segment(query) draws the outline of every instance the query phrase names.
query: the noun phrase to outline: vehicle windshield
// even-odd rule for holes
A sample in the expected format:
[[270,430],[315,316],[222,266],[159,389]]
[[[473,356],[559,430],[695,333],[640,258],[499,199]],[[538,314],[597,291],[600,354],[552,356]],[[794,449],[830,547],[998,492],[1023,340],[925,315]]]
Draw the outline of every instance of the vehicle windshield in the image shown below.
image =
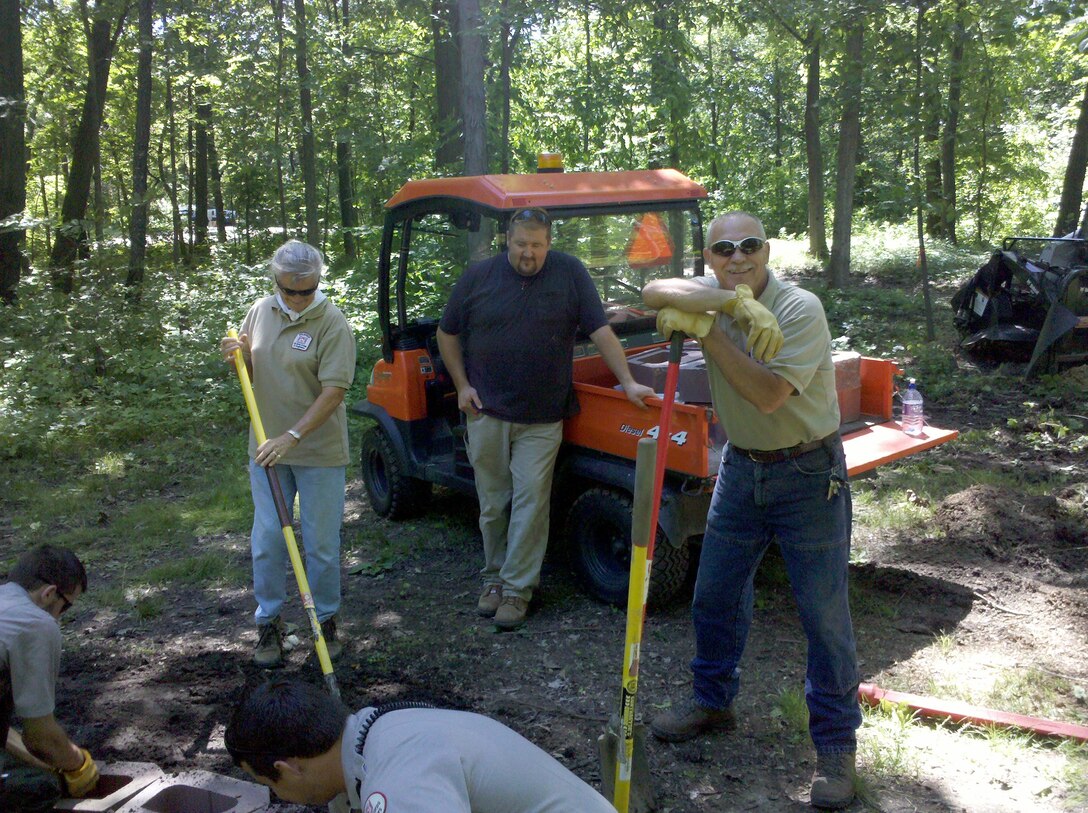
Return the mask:
[[[552,250],[562,251],[580,259],[585,264],[599,292],[610,322],[615,326],[648,313],[641,300],[641,288],[651,279],[693,275],[698,264],[693,236],[699,223],[696,209],[685,210],[657,210],[565,217],[557,214],[552,226]],[[410,246],[402,278],[397,272],[402,224],[394,235],[390,260],[392,297],[408,323],[439,318],[454,284],[471,260],[482,259],[506,251],[504,222],[482,216],[478,230],[469,230],[469,216],[442,214],[418,216],[413,220]]]

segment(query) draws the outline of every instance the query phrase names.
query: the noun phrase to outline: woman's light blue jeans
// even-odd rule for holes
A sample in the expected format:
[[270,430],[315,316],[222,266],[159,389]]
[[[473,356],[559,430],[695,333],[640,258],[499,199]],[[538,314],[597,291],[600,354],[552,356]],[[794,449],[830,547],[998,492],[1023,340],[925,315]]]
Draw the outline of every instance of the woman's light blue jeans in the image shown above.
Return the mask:
[[848,572],[852,506],[841,443],[837,438],[828,445],[789,460],[768,464],[758,463],[728,447],[722,461],[707,521],[692,609],[697,653],[691,664],[696,702],[713,710],[729,707],[741,685],[739,664],[752,622],[755,572],[772,539],[778,540],[808,643],[806,692],[810,735],[818,753],[853,752],[861,716],[856,694],[859,681],[854,637],[848,602]]
[[[340,537],[345,495],[345,467],[319,467],[282,464],[275,466],[288,510],[292,510],[296,492],[299,496],[302,544],[305,554],[305,569],[319,622],[324,621],[338,611],[340,604]],[[279,616],[286,598],[287,571],[289,560],[284,537],[265,470],[250,459],[250,479],[254,510],[251,545],[255,597],[258,605],[254,618],[259,625],[268,623]]]

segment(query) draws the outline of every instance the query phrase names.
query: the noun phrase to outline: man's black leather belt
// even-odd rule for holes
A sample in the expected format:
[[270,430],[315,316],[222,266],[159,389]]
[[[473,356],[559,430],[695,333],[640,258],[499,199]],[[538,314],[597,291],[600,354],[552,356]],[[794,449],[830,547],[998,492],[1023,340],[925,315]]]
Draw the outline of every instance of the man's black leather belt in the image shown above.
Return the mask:
[[732,450],[758,463],[775,463],[785,461],[816,450],[827,445],[838,437],[838,431],[824,438],[786,448],[774,450],[755,450],[745,449],[731,445]]

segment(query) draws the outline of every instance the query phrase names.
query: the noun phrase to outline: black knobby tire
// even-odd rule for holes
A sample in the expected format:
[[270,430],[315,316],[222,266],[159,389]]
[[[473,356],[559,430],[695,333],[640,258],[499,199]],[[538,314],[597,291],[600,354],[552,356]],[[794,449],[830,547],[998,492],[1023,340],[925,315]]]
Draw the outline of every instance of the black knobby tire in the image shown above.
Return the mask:
[[367,431],[362,438],[360,459],[362,476],[371,506],[377,515],[391,519],[401,519],[419,512],[430,496],[432,484],[405,474],[392,442],[385,432],[378,426]]
[[[580,495],[573,503],[567,515],[565,530],[573,570],[589,592],[597,599],[618,606],[626,606],[630,571],[631,525],[632,497],[623,492],[602,488],[591,488]],[[668,603],[685,586],[690,562],[690,545],[671,545],[658,525],[650,583],[649,603],[658,606]]]

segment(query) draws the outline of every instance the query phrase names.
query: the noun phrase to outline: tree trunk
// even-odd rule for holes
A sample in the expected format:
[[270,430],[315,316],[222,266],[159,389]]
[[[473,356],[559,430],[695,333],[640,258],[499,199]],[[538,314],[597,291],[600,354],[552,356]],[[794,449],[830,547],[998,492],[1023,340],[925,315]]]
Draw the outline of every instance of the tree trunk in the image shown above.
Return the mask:
[[963,0],[958,0],[950,50],[947,116],[944,128],[941,153],[943,198],[942,207],[944,236],[953,244],[957,243],[957,230],[958,217],[956,183],[957,179],[956,164],[956,147],[961,99],[963,63],[966,34],[966,29],[963,23]]
[[[342,125],[337,131],[336,155],[337,167],[338,197],[345,258],[352,263],[356,260],[355,229],[357,225],[353,184],[351,130]],[[349,39],[349,0],[342,0],[341,39],[341,49],[347,66],[351,65],[352,51]],[[349,110],[351,102],[351,84],[350,77],[345,71],[345,79],[340,91],[341,101],[341,117],[343,122],[349,121]]]
[[[916,228],[918,244],[918,266],[921,276],[926,324],[926,339],[932,342],[935,338],[935,329],[931,295],[929,287],[928,266],[925,249],[925,239],[923,195],[924,191],[920,157],[921,147],[921,134],[916,131],[914,135],[913,167],[916,207]],[[922,35],[926,0],[917,0],[915,39],[915,94],[919,110],[922,111],[925,107],[928,94],[922,81],[923,45]]]
[[435,101],[437,141],[435,157],[436,170],[452,170],[460,163],[464,152],[461,107],[461,78],[462,72],[458,32],[460,28],[457,7],[451,0],[434,0],[432,10],[432,30],[435,70]]
[[207,86],[201,85],[196,88],[197,101],[195,125],[195,170],[193,187],[195,214],[194,224],[195,230],[194,245],[198,246],[207,244],[209,220],[208,216],[209,200],[208,132],[211,124],[211,104],[207,101],[208,91]]
[[[462,74],[462,108],[464,124],[464,175],[482,175],[488,172],[486,104],[484,78],[485,56],[482,15],[480,9],[479,0],[457,0]],[[486,255],[491,236],[482,229],[469,233],[469,251],[471,259],[479,259]]]
[[1086,84],[1080,107],[1080,112],[1065,172],[1054,236],[1062,236],[1071,232],[1077,228],[1086,170],[1088,166],[1088,84]]
[[984,224],[983,202],[985,198],[987,187],[989,163],[988,154],[988,132],[993,82],[991,73],[987,71],[981,116],[979,126],[979,141],[980,145],[975,194],[975,201],[976,245],[982,245],[985,231]]
[[807,201],[809,240],[809,253],[822,260],[827,259],[829,255],[826,241],[823,161],[820,137],[820,39],[815,29],[810,29],[808,37],[809,47],[807,65],[806,98],[804,120],[804,132],[808,170],[808,197]]
[[81,117],[73,140],[71,161],[56,239],[50,261],[53,288],[62,293],[71,293],[74,287],[74,263],[81,248],[85,246],[87,238],[85,220],[98,148],[100,131],[112,57],[117,38],[120,34],[127,9],[122,9],[115,28],[111,33],[111,23],[96,6],[88,40],[89,69]]
[[[720,114],[716,94],[708,94],[708,98],[710,122],[710,139],[709,144],[711,152],[710,164],[711,176],[714,180],[716,186],[721,187],[721,173],[719,161],[719,149],[718,142]],[[708,17],[707,26],[707,57],[708,87],[717,87],[717,82],[714,69],[715,64],[713,42],[714,44],[714,35],[713,20]]]
[[[926,157],[924,163],[925,217],[927,234],[932,237],[944,237],[943,197],[941,155],[941,109],[940,92],[934,77],[927,75],[923,77],[920,115],[924,124],[923,137]],[[924,54],[919,57],[925,59]]]
[[296,20],[296,66],[299,82],[300,106],[302,125],[300,152],[304,189],[307,242],[316,247],[321,243],[321,233],[318,214],[315,140],[313,124],[310,76],[307,61],[307,27],[305,9],[305,0],[295,0],[294,4]]
[[276,103],[274,129],[274,138],[276,162],[278,196],[282,234],[286,236],[288,232],[288,223],[286,207],[286,195],[283,162],[282,128],[283,106],[284,19],[284,5],[283,0],[273,0],[273,4],[276,20],[277,53],[276,60]]
[[465,175],[478,175],[487,173],[487,144],[484,75],[484,55],[483,22],[478,0],[458,0],[458,15],[461,26],[460,31],[462,78],[462,108],[464,116]]
[[[511,165],[510,134],[511,104],[511,70],[514,50],[520,34],[520,24],[517,30],[513,29],[510,19],[509,0],[503,0],[502,5],[500,79],[501,106],[500,155],[500,172],[504,174],[509,173]],[[592,67],[589,42],[588,3],[586,9],[586,60],[587,86],[592,86],[591,71]],[[586,153],[586,145],[588,141],[588,116],[583,116],[583,153]]]
[[[27,160],[25,131],[26,107],[19,0],[0,0],[0,222],[11,216],[22,216],[26,202],[26,168]],[[9,305],[16,304],[18,284],[22,275],[25,262],[23,251],[26,230],[19,228],[4,229],[0,226],[0,302]]]
[[844,288],[849,284],[852,221],[858,148],[860,140],[860,111],[863,82],[863,27],[858,22],[848,31],[844,59],[844,79],[842,93],[842,107],[837,158],[837,181],[833,228],[833,242],[828,270],[830,287]]
[[129,234],[129,266],[126,284],[132,287],[140,284],[144,279],[148,212],[147,186],[152,104],[152,65],[154,0],[140,0],[138,15],[139,53],[138,57],[135,128],[133,155],[131,216]]
[[222,244],[227,241],[225,206],[222,189],[222,174],[216,146],[214,115],[210,113],[209,117],[207,135],[208,167],[210,178],[213,204],[217,214],[216,223],[217,240]]
[[166,80],[166,97],[165,102],[168,116],[169,138],[170,181],[167,189],[171,204],[171,210],[173,242],[173,258],[176,263],[184,257],[185,245],[183,229],[180,214],[178,189],[180,184],[177,163],[177,133],[175,112],[173,98],[173,83],[171,74],[167,71]]
[[[101,143],[96,148],[94,159],[93,186],[93,196],[94,204],[92,208],[96,247],[101,247],[104,241],[105,198],[103,193],[101,151]],[[80,259],[86,259],[90,256],[89,247],[83,245],[80,252]]]

